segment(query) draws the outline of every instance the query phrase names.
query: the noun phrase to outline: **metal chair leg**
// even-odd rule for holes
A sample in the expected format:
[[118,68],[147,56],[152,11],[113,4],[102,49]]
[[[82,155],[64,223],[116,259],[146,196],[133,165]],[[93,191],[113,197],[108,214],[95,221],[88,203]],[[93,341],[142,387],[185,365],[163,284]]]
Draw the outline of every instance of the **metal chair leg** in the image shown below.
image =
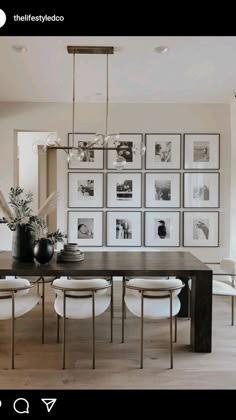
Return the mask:
[[60,317],[61,316],[57,315],[57,343],[61,342],[60,341]]
[[188,286],[188,319],[192,318],[191,317],[191,292]]
[[234,323],[234,296],[232,296],[232,301],[231,316],[231,324],[233,327]]
[[176,319],[174,320],[175,326],[175,330],[174,341],[176,344],[177,340],[177,316],[173,317]]
[[92,327],[93,343],[93,347],[92,364],[92,368],[95,369],[95,294],[93,289],[92,302]]
[[15,307],[14,290],[12,293],[12,311],[11,328],[11,353],[12,365],[12,369],[14,369],[14,356],[15,338]]
[[143,369],[143,314],[144,304],[143,295],[143,291],[142,289],[141,296],[141,348],[140,365],[140,369]]
[[170,369],[173,369],[173,344],[172,339],[173,341],[172,337],[173,333],[172,328],[172,292],[170,292]]
[[113,292],[111,288],[111,297],[110,312],[110,341],[112,344],[113,340],[113,300],[112,296]]
[[64,289],[63,291],[63,364],[62,369],[65,369],[65,361],[66,343],[66,294]]
[[125,303],[125,277],[123,277],[122,282],[122,343],[124,343],[124,319]]
[[42,279],[42,344],[44,344],[44,332],[45,326],[44,328],[45,322],[45,284],[43,276]]
[[111,277],[111,302],[112,318],[114,318],[114,297],[113,292],[114,294],[113,281],[113,277]]

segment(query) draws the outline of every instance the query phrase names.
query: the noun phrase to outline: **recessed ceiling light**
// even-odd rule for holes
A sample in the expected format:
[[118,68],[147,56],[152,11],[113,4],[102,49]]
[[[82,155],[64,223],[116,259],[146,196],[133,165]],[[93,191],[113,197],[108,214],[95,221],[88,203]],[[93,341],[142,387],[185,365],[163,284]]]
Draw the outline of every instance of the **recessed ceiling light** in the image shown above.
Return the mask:
[[155,48],[155,52],[159,53],[160,54],[164,54],[168,52],[169,51],[169,47],[167,46],[159,46]]
[[22,53],[23,53],[27,52],[27,48],[23,45],[13,45],[12,48],[15,52]]

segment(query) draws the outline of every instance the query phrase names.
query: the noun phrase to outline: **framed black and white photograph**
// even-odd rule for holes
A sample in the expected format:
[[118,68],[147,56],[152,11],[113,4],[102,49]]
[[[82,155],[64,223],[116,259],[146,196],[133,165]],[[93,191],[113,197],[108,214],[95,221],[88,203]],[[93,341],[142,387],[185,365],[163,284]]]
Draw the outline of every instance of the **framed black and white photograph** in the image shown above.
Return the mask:
[[203,173],[195,173],[184,173],[184,207],[187,208],[195,207],[210,208],[219,208],[219,195],[220,177],[220,173],[211,173],[207,172]]
[[77,243],[80,247],[95,246],[103,246],[103,212],[99,212],[93,211],[94,212],[84,211],[68,211],[68,227],[67,231],[68,235],[68,242]]
[[[83,157],[80,161],[75,158],[71,160],[68,164],[68,169],[104,169],[104,164],[103,149],[99,150],[95,150],[94,151],[92,147],[91,150],[85,151]],[[74,133],[74,139],[75,147],[87,147],[91,141],[93,143],[96,133]],[[68,137],[68,145],[70,148],[73,144],[73,134],[69,132]]]
[[184,134],[184,169],[220,169],[220,134]]
[[102,208],[103,206],[103,174],[101,173],[89,172],[91,173],[79,172],[68,172],[68,207],[71,208],[91,207]]
[[180,173],[146,173],[145,180],[146,187],[145,200],[145,204],[147,208],[155,207],[156,208],[165,208],[169,207],[174,208],[180,208]]
[[137,247],[141,246],[142,242],[142,225],[141,212],[123,211],[107,211],[107,246],[112,246]]
[[141,173],[119,173],[107,173],[107,207],[126,207],[141,208]]
[[183,233],[185,247],[219,247],[219,212],[205,212],[201,211],[197,212],[189,212],[185,211],[184,214],[184,235]]
[[180,247],[180,212],[176,212],[164,211],[161,212],[157,211],[146,211],[145,214],[145,246],[152,247]]
[[181,134],[145,134],[146,142],[146,169],[180,169],[181,165]]
[[142,169],[142,157],[140,153],[140,149],[142,144],[142,138],[143,138],[142,134],[119,134],[119,140],[114,140],[110,139],[107,146],[112,147],[112,146],[117,148],[117,150],[112,150],[108,151],[107,156],[107,169],[116,169],[116,163],[118,159],[125,160],[125,164],[124,169]]

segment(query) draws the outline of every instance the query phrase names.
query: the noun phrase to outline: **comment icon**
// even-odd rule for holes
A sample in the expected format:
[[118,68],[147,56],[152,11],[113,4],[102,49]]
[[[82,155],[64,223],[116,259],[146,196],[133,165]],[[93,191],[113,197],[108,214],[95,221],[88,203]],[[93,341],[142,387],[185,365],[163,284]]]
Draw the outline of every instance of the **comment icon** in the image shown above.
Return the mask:
[[16,413],[21,414],[29,414],[29,404],[27,400],[23,398],[19,398],[14,401],[13,407]]

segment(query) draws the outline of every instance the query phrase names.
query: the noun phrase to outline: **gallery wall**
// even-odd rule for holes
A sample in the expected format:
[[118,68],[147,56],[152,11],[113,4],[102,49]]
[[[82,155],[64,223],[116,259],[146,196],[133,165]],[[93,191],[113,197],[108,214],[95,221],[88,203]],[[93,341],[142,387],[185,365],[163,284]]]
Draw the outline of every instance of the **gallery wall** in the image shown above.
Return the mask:
[[[220,187],[221,192],[220,199],[220,246],[216,248],[170,248],[170,250],[189,250],[204,261],[217,261],[224,256],[229,256],[230,232],[230,152],[231,148],[230,133],[230,106],[222,104],[134,104],[111,104],[109,125],[112,132],[131,133],[219,133],[221,138]],[[1,103],[0,108],[0,124],[1,134],[0,145],[1,149],[0,164],[0,187],[6,195],[13,182],[14,158],[14,130],[30,130],[57,131],[63,143],[67,144],[67,135],[71,130],[71,104],[13,103]],[[76,131],[87,132],[94,132],[103,131],[105,110],[103,104],[85,104],[76,109],[80,126],[76,127]],[[60,193],[57,212],[58,227],[62,230],[67,230],[67,212],[68,208],[67,193],[68,182],[67,177],[68,168],[66,158],[63,152],[58,152],[58,176],[57,183]],[[1,225],[0,249],[11,249],[11,235],[6,226]],[[96,248],[89,248],[89,250],[102,250],[104,247]],[[163,248],[151,248],[147,250],[163,250]],[[183,165],[181,162],[181,168],[178,172],[183,173]],[[125,248],[129,251],[142,248]],[[118,247],[111,250],[120,250],[124,248]],[[141,207],[141,211],[146,210]]]

